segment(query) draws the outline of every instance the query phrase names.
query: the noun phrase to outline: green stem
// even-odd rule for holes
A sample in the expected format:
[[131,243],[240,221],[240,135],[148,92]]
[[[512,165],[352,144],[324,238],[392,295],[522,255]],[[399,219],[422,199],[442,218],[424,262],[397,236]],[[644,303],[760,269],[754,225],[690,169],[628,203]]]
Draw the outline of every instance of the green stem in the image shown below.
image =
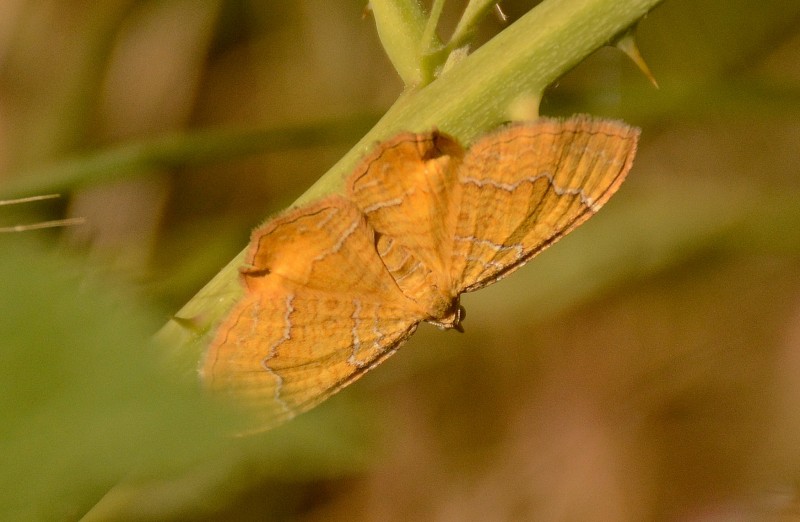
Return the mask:
[[446,58],[446,50],[438,36],[436,31],[441,15],[444,6],[445,0],[434,0],[422,37],[421,45],[418,59],[421,76],[419,85],[411,85],[407,87],[420,87],[428,84],[434,80],[438,70],[443,62]]
[[462,16],[447,45],[448,49],[452,51],[467,44],[474,34],[479,23],[496,2],[496,0],[470,0],[464,11]]
[[444,6],[445,0],[434,0],[423,34],[422,42],[423,46],[422,51],[425,55],[441,47],[441,43],[437,34],[436,31],[441,14]]
[[420,61],[421,51],[421,46],[427,23],[427,18],[418,0],[371,0],[370,5],[375,21],[378,34],[382,44],[391,62],[406,86],[419,85],[422,81],[423,74]]
[[12,199],[48,192],[66,192],[77,186],[119,179],[123,177],[140,175],[153,169],[192,165],[205,165],[234,159],[249,155],[292,147],[351,142],[361,136],[379,117],[375,114],[363,113],[340,119],[296,126],[251,130],[209,130],[161,136],[147,140],[129,142],[97,152],[64,159],[51,166],[40,167],[12,174],[0,189],[0,197]]

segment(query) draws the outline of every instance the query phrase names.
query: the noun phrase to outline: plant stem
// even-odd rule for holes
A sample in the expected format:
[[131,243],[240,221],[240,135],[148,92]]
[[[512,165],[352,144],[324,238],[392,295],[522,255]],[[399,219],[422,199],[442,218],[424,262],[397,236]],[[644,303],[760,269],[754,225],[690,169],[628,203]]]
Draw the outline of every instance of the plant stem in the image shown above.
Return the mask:
[[420,62],[421,50],[423,42],[423,36],[428,19],[417,0],[371,0],[370,5],[375,21],[378,34],[382,44],[390,60],[406,86],[421,84],[423,75]]

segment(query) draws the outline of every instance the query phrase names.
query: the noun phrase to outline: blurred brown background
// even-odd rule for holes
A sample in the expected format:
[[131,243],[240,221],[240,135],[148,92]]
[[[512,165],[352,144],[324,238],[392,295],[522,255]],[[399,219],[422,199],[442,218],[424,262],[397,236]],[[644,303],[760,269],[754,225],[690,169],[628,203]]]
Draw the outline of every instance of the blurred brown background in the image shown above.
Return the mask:
[[[667,0],[639,25],[638,43],[661,87],[657,90],[615,49],[600,50],[554,85],[543,102],[543,114],[585,112],[620,117],[644,129],[640,152],[628,182],[598,217],[509,279],[463,300],[468,312],[464,336],[424,327],[394,358],[321,409],[346,410],[330,432],[365,430],[371,440],[345,450],[333,443],[330,451],[356,455],[349,466],[296,463],[305,470],[282,478],[260,467],[258,458],[244,450],[185,479],[151,485],[110,509],[118,520],[178,520],[800,520],[800,385],[800,5],[795,1]],[[246,244],[249,231],[269,214],[289,204],[319,177],[400,94],[402,86],[384,55],[363,2],[219,0],[107,1],[1,0],[0,12],[0,181],[63,158],[138,139],[195,128],[289,128],[334,125],[326,139],[295,143],[282,150],[200,167],[179,167],[75,190],[58,203],[37,205],[3,220],[86,216],[88,225],[67,230],[51,239],[101,260],[113,276],[130,281],[166,319]],[[512,22],[535,2],[503,1]],[[444,31],[455,23],[462,2],[450,1]],[[503,28],[493,17],[483,24],[484,40]]]

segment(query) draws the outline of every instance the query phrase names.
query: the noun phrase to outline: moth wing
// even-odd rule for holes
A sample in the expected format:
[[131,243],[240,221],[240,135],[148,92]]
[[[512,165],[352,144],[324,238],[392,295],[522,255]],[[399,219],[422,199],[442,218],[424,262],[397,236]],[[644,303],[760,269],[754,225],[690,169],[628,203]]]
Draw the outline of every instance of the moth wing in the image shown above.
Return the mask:
[[581,115],[564,120],[543,118],[534,122],[511,125],[481,138],[468,151],[458,172],[460,197],[455,200],[455,224],[450,272],[460,292],[476,290],[509,274],[582,223],[601,208],[617,190],[630,170],[637,145],[639,130],[621,122],[593,118]]

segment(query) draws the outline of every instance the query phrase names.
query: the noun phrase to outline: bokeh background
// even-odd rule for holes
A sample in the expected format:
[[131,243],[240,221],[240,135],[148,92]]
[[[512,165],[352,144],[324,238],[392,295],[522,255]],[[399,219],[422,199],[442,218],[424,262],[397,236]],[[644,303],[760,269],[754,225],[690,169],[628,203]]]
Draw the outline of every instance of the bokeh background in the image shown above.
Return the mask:
[[[628,181],[598,216],[512,277],[462,300],[468,312],[463,335],[422,327],[407,345],[381,367],[313,412],[269,434],[230,441],[221,434],[226,412],[201,408],[188,388],[158,369],[156,349],[139,350],[136,336],[153,332],[243,247],[253,227],[297,198],[369,128],[403,91],[385,55],[363,1],[149,0],[1,0],[0,5],[0,188],[103,150],[203,129],[291,136],[253,153],[214,156],[198,145],[199,162],[103,173],[103,180],[77,186],[54,184],[62,199],[0,208],[0,227],[75,216],[87,218],[81,227],[0,235],[0,325],[6,339],[2,361],[7,429],[0,433],[6,460],[0,481],[25,488],[29,495],[0,502],[0,507],[50,519],[129,520],[686,520],[800,520],[800,4],[793,0],[666,0],[639,24],[638,44],[660,87],[656,90],[624,55],[612,47],[599,50],[546,91],[541,113],[555,115],[585,112],[624,119],[644,129],[640,151]],[[537,2],[505,0],[502,5],[511,23]],[[448,2],[442,33],[453,27],[463,2]],[[490,16],[481,27],[483,41],[502,29],[503,22]],[[153,380],[133,378],[137,367]]]

